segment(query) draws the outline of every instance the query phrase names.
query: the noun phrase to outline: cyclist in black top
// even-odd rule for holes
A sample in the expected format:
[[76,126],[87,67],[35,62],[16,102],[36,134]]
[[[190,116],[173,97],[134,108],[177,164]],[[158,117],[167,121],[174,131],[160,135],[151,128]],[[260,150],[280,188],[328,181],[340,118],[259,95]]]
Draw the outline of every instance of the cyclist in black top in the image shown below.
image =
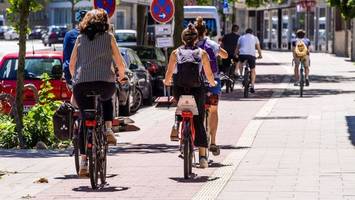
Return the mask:
[[234,61],[234,63],[237,63],[237,59],[235,56],[235,52],[240,35],[238,34],[239,28],[239,26],[235,24],[235,25],[232,26],[232,32],[228,34],[227,34],[223,37],[221,47],[226,50],[228,54],[228,57],[229,58],[221,60],[223,61],[222,66],[220,70],[221,71],[226,74],[229,70],[231,63],[232,58]]

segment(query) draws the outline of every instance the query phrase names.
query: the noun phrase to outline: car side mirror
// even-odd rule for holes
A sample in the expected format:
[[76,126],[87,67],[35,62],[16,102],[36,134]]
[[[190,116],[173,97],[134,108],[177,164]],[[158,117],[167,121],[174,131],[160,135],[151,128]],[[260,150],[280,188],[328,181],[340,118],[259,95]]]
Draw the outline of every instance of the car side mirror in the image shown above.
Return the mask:
[[61,79],[62,77],[63,69],[62,71],[62,66],[60,65],[56,65],[52,67],[52,72],[51,77],[55,79]]
[[129,68],[133,70],[138,69],[138,65],[134,64],[130,64],[130,67]]

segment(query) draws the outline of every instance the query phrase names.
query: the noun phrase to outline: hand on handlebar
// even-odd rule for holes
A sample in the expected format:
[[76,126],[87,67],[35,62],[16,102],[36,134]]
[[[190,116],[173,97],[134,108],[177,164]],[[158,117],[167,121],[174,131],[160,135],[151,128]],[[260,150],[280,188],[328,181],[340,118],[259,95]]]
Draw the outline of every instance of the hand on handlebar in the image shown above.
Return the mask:
[[125,77],[121,79],[119,78],[118,77],[118,82],[121,84],[123,84],[127,82],[129,80],[127,79],[129,78]]
[[165,78],[163,81],[164,85],[168,87],[171,86],[172,86],[172,81],[167,81]]

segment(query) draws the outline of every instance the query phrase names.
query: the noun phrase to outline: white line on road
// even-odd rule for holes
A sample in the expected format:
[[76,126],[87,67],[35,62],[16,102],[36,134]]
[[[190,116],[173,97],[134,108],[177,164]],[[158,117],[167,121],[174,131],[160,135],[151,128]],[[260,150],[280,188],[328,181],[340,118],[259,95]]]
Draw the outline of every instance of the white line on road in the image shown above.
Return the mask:
[[[221,163],[225,167],[215,170],[211,176],[211,180],[202,186],[201,190],[194,195],[193,200],[212,200],[217,198],[220,192],[221,192],[232,176],[234,172],[247,153],[248,153],[252,145],[260,127],[263,124],[264,120],[251,120],[246,127],[236,145],[237,149],[229,154]],[[256,115],[256,117],[265,117],[269,115],[276,104],[278,99],[289,86],[290,80],[290,76],[285,76],[281,83],[276,85],[276,89],[273,93],[270,100],[262,107]],[[291,73],[290,67],[286,66],[282,67],[286,69],[288,75]],[[277,60],[272,57],[272,60],[277,61]]]

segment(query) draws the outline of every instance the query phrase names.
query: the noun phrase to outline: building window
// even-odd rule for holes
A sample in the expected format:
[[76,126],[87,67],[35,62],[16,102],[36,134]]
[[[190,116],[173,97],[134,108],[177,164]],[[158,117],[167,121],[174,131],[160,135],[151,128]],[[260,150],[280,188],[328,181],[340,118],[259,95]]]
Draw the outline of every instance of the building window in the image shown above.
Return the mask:
[[116,25],[117,29],[125,29],[125,12],[123,11],[117,11],[116,14]]

